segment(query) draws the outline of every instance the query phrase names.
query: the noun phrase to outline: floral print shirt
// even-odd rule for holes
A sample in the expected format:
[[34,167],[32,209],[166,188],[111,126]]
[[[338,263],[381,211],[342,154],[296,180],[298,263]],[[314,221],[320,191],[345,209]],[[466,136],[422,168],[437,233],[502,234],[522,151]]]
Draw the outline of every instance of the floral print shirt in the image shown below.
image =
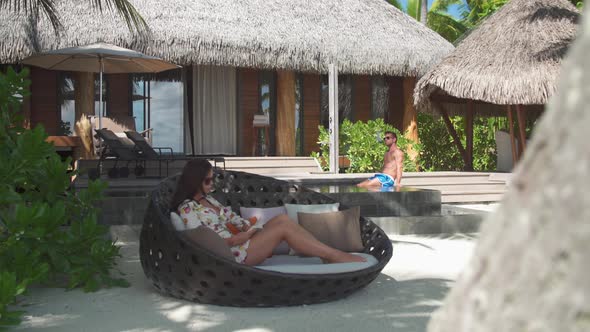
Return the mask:
[[[178,209],[179,214],[185,224],[199,225],[203,225],[211,229],[224,239],[231,237],[232,234],[226,225],[229,222],[241,230],[245,226],[252,226],[248,220],[242,218],[237,214],[232,211],[230,207],[225,207],[212,197],[208,196],[206,198],[208,202],[219,209],[219,213],[214,209],[202,205],[193,200],[188,199],[181,203]],[[238,263],[243,263],[247,255],[246,251],[249,245],[250,240],[242,244],[231,247],[231,251]]]

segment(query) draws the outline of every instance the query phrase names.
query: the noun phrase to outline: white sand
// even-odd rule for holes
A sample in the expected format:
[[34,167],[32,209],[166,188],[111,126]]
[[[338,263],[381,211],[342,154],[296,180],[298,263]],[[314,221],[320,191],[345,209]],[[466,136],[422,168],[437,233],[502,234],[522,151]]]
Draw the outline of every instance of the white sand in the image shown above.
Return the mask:
[[471,256],[475,241],[473,237],[459,235],[451,236],[425,237],[389,235],[394,243],[393,257],[378,278],[367,287],[342,300],[329,303],[305,306],[280,308],[236,308],[197,304],[159,295],[144,276],[139,262],[137,233],[126,226],[118,226],[112,229],[119,239],[123,256],[120,262],[120,268],[125,274],[132,287],[101,290],[95,293],[85,293],[79,290],[69,291],[41,288],[33,289],[30,294],[22,299],[21,304],[26,311],[25,320],[17,329],[29,331],[154,331],[378,331],[425,331],[430,314],[440,305],[451,284]]

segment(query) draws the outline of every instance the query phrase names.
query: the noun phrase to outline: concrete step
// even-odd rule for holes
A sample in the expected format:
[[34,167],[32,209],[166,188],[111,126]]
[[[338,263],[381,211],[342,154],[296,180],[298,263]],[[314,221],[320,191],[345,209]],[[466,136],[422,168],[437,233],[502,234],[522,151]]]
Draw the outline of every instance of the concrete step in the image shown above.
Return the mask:
[[306,174],[314,171],[315,169],[311,167],[303,167],[299,166],[293,167],[270,167],[266,168],[257,166],[249,168],[239,166],[241,167],[228,167],[225,169],[232,170],[246,172],[262,175],[283,175],[287,173]]
[[445,193],[441,193],[441,203],[465,203],[488,202],[500,202],[504,196],[504,192],[461,192],[451,193],[447,192]]
[[404,182],[404,186],[407,186],[415,188],[425,189],[438,190],[444,193],[448,192],[463,191],[506,191],[506,185],[502,183],[494,183],[490,182],[486,183],[476,183],[464,184],[460,183],[454,184],[427,184],[421,185],[409,184]]
[[369,218],[385,232],[389,234],[405,235],[406,234],[441,234],[470,233],[477,233],[487,214],[472,213],[472,214],[439,215],[437,216],[417,216],[395,217],[371,217]]
[[411,185],[415,186],[420,185],[431,185],[435,184],[439,185],[444,185],[451,184],[455,185],[462,184],[472,184],[491,183],[498,184],[504,182],[498,181],[490,181],[488,175],[459,177],[455,176],[439,177],[413,177],[404,175],[402,178],[402,183],[405,185]]

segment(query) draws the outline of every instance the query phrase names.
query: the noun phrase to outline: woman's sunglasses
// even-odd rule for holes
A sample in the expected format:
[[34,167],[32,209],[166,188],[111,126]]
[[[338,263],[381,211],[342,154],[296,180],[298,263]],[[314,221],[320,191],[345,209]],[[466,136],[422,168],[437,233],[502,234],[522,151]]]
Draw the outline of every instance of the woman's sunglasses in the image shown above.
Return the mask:
[[210,185],[212,183],[213,179],[213,177],[206,177],[203,181],[204,184],[206,185]]

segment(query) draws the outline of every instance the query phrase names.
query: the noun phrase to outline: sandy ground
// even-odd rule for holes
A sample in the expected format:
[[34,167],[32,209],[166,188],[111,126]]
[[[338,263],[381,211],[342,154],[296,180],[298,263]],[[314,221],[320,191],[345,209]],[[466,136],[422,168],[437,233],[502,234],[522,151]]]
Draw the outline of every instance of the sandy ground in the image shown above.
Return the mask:
[[367,287],[342,300],[323,304],[282,308],[236,308],[197,304],[159,295],[143,275],[138,257],[138,240],[136,232],[126,226],[118,226],[111,229],[119,241],[123,256],[119,265],[132,287],[107,289],[92,293],[85,293],[79,290],[70,291],[42,288],[34,289],[21,301],[22,309],[26,310],[25,321],[15,330],[38,331],[159,331],[358,331],[425,331],[431,313],[440,306],[453,281],[468,261],[473,251],[475,240],[474,236],[462,234],[427,237],[390,235],[394,245],[393,257],[377,279]]

